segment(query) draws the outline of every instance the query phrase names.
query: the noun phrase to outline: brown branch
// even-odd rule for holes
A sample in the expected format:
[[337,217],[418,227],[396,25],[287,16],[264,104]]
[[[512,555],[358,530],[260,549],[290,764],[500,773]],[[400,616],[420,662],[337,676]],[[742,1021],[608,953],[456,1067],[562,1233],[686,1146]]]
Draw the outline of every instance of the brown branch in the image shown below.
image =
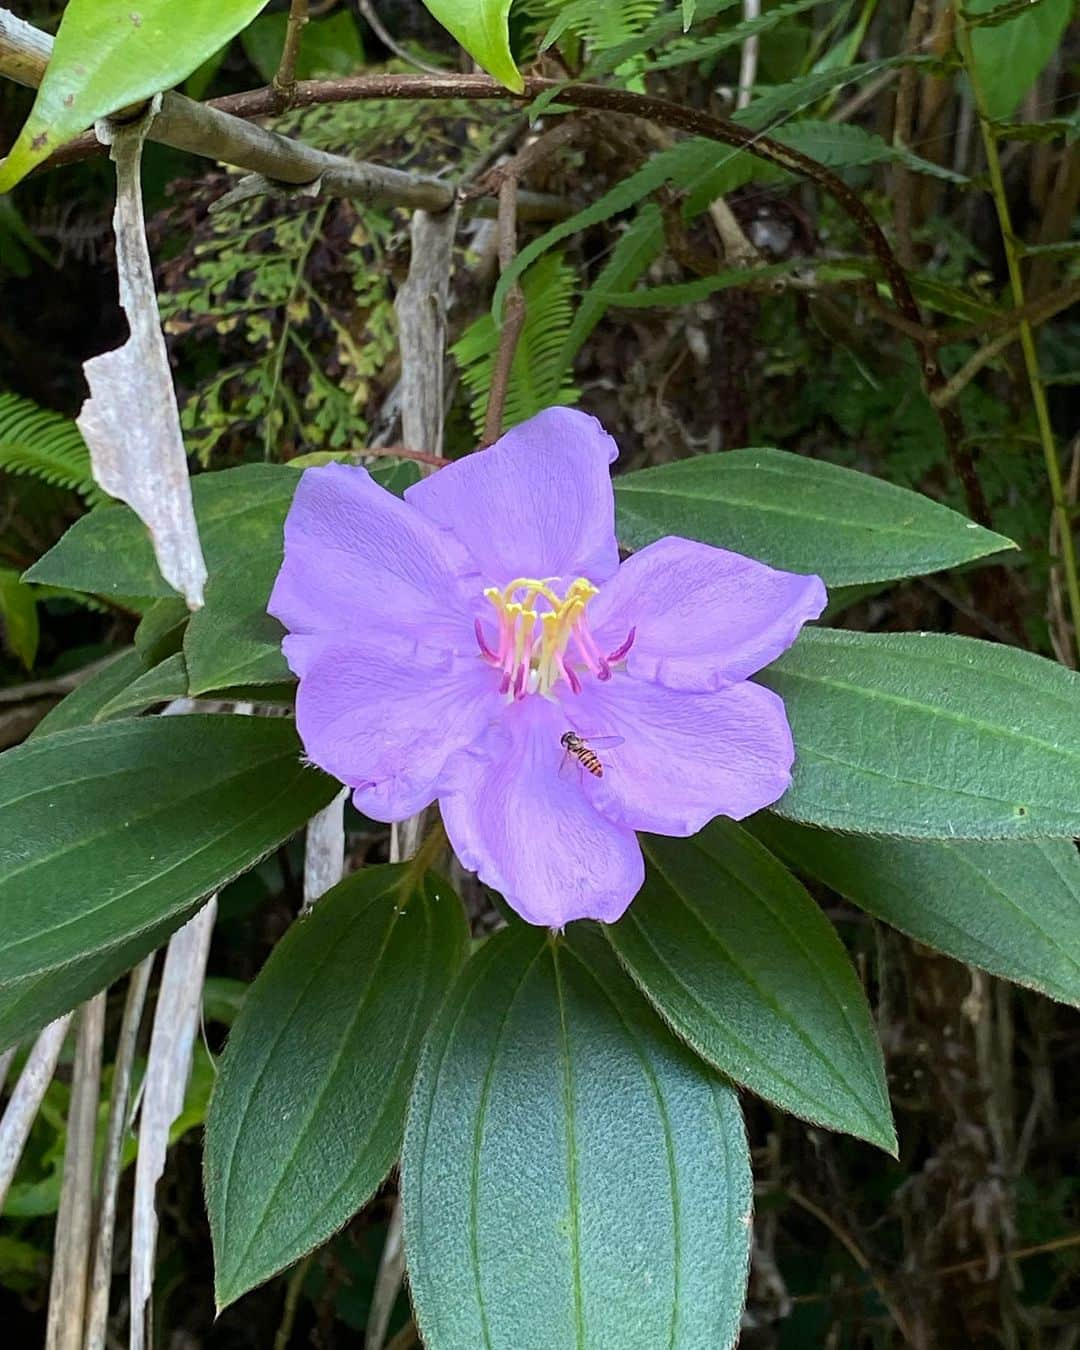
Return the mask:
[[[496,166],[463,193],[463,197],[498,191],[498,260],[501,274],[508,269],[516,256],[519,184],[522,177],[545,158],[577,135],[580,122],[564,121],[531,142],[504,164]],[[516,282],[507,294],[497,350],[493,365],[482,443],[487,446],[497,440],[502,431],[505,404],[515,354],[526,319],[525,298],[520,286]]]
[[285,40],[278,68],[270,85],[278,100],[278,110],[283,111],[290,106],[296,85],[296,66],[302,40],[303,30],[309,20],[309,0],[291,0],[286,26]]

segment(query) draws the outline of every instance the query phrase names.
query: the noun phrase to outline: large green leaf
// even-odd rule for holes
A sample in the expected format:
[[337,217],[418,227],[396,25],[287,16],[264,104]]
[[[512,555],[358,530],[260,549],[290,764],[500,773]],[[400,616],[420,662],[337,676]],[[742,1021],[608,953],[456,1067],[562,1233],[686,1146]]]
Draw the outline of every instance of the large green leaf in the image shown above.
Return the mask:
[[38,163],[99,119],[177,84],[244,27],[265,6],[264,0],[135,0],[67,0],[46,72],[29,117],[4,163],[0,164],[0,193],[8,190]]
[[188,694],[188,680],[183,654],[177,651],[137,678],[107,701],[93,716],[95,722],[111,720],[119,716],[132,716],[153,706],[184,697]]
[[753,832],[782,857],[879,918],[929,946],[1002,977],[1034,988],[1064,1002],[1080,1005],[1080,856],[1072,841],[922,841],[836,834],[762,814],[754,821]]
[[192,914],[203,898],[281,843],[335,795],[339,785],[300,763],[301,749],[291,722],[281,719],[189,716],[164,719],[130,719],[38,737],[0,757],[0,1048],[71,1007],[131,965]]
[[514,92],[521,93],[524,83],[509,46],[508,17],[513,0],[424,0],[425,6],[480,66]]
[[944,634],[863,634],[825,629],[806,629],[795,646],[757,678],[784,697],[794,737],[796,760],[792,785],[774,809],[793,820],[841,830],[919,838],[968,839],[1070,837],[1080,833],[1080,675],[1037,655],[996,644]]
[[616,477],[617,530],[621,542],[633,550],[671,533],[741,552],[788,570],[819,575],[830,586],[857,584],[935,572],[1015,547],[1010,540],[982,528],[925,496],[858,472],[777,449],[748,448],[717,455],[705,455]]
[[747,1271],[751,1185],[745,1141],[734,1092],[665,1030],[594,930],[575,924],[567,942],[517,924],[491,938],[455,984],[424,1053],[410,1109],[402,1163],[406,1254],[417,1321],[429,1350],[723,1350],[737,1339]]
[[[203,608],[191,616],[183,639],[190,691],[195,696],[229,687],[272,684],[292,678],[280,652],[282,627],[266,613],[266,605],[282,556],[282,527],[299,478],[299,470],[284,465],[254,464],[196,476],[193,481],[193,501],[209,575]],[[157,571],[146,528],[128,507],[116,505],[87,514],[25,574],[27,579],[105,595],[174,596]],[[372,476],[389,490],[400,493],[419,476],[415,464],[406,462],[377,467]]]
[[465,955],[468,932],[460,902],[443,882],[417,876],[406,866],[361,869],[322,897],[310,915],[292,925],[249,990],[224,1055],[208,1121],[205,1162],[207,1200],[215,1253],[215,1284],[220,1308],[325,1241],[361,1207],[393,1166],[400,1149],[407,1102],[423,1037]]
[[881,1054],[863,992],[838,936],[806,891],[766,849],[733,822],[717,820],[689,841],[648,836],[644,846],[649,865],[645,886],[623,918],[605,931],[616,951],[666,1021],[708,1062],[754,1091],[799,1116],[895,1150],[895,1140]]
[[[970,35],[977,76],[987,113],[991,118],[1000,119],[1011,117],[1056,50],[1075,8],[1073,0],[1034,0],[1004,24],[989,23],[973,27]],[[965,9],[976,18],[1000,7],[1000,0],[965,0]]]

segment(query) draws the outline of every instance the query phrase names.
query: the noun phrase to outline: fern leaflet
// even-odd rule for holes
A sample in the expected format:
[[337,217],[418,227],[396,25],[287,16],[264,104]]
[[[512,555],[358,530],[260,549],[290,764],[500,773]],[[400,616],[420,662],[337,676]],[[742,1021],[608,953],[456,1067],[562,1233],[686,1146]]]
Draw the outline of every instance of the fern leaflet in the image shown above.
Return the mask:
[[30,400],[12,393],[0,394],[0,468],[10,473],[33,476],[49,484],[78,492],[89,504],[104,500],[104,496],[93,480],[88,449],[73,420],[60,414],[41,408]]

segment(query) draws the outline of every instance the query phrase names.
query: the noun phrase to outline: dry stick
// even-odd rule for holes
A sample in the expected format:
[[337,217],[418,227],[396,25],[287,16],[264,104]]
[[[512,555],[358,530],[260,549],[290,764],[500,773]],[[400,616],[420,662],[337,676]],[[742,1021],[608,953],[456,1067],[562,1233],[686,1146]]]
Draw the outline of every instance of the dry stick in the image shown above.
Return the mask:
[[192,1064],[194,1043],[198,1028],[207,957],[217,908],[216,895],[186,924],[174,934],[168,943],[155,1013],[141,1101],[132,1221],[130,1285],[130,1350],[144,1350],[153,1343],[151,1298],[158,1227],[155,1190],[165,1167],[171,1126],[181,1111]]
[[156,953],[151,953],[130,974],[121,1028],[115,1052],[112,1085],[99,1196],[97,1225],[87,1297],[84,1350],[105,1350],[106,1342],[118,1192],[124,1137],[128,1127],[128,1110],[138,1037]]
[[330,804],[317,813],[307,824],[305,836],[302,914],[308,912],[318,899],[341,880],[344,871],[345,849],[344,810],[349,791],[343,787]]
[[[1069,509],[1031,325],[1025,317],[1019,321],[1019,337],[1043,453],[1061,552],[1061,564],[1073,627],[1073,640],[1080,652],[1080,577]],[[970,81],[982,135],[991,185],[1009,276],[1014,306],[1019,309],[1025,305],[1024,287],[1008,201],[995,135],[987,113],[984,93],[975,61],[966,22],[958,10],[956,17],[958,43]]]
[[59,1206],[57,1215],[47,1321],[46,1350],[82,1350],[85,1305],[89,1267],[94,1203],[93,1188],[94,1149],[103,1049],[106,990],[83,1005],[78,1015],[78,1028]]
[[73,1013],[68,1013],[45,1027],[39,1034],[16,1084],[0,1122],[0,1213],[3,1208],[10,1185],[34,1120],[53,1075]]
[[13,1061],[17,1050],[17,1046],[13,1046],[0,1053],[0,1093],[2,1093],[8,1072]]
[[282,111],[288,108],[296,82],[295,72],[304,29],[309,19],[309,0],[291,0],[286,26],[285,40],[278,68],[270,85],[279,98],[279,106]]

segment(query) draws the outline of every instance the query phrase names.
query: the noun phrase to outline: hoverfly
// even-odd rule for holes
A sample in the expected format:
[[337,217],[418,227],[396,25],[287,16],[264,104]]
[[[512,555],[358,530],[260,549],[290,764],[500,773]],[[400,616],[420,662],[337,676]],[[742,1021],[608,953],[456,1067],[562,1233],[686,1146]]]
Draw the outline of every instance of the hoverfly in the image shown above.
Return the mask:
[[576,759],[579,765],[597,779],[603,776],[604,766],[596,752],[596,748],[614,747],[623,743],[623,738],[615,736],[585,738],[572,730],[566,730],[559,739],[565,751],[560,771],[564,771],[571,758]]

